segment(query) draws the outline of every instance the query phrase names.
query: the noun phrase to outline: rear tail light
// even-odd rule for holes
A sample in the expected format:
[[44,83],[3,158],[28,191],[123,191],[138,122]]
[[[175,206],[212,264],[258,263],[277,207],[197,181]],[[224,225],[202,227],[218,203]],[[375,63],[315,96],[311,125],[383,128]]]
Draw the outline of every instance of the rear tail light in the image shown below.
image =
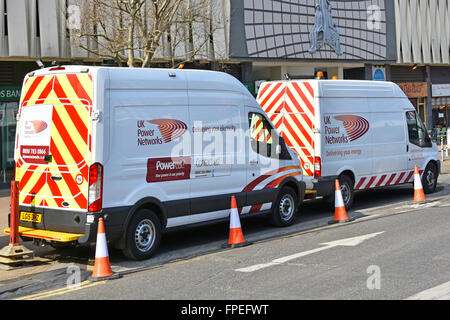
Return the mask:
[[321,158],[319,157],[315,157],[314,160],[314,177],[319,178],[317,177],[321,177]]
[[102,204],[103,182],[103,166],[99,163],[95,163],[90,166],[89,171],[89,178],[88,201],[88,205],[89,203],[88,210],[89,212],[102,211]]

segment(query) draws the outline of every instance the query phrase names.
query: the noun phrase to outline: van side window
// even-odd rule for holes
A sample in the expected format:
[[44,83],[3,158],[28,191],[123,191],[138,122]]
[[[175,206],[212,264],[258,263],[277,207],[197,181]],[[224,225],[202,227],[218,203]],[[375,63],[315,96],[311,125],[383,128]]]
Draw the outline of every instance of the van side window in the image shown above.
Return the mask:
[[422,147],[430,147],[432,146],[430,137],[429,137],[427,132],[420,118],[415,111],[406,111],[406,117],[408,128],[409,142]]
[[249,122],[251,146],[255,152],[265,157],[278,159],[281,160],[293,160],[288,150],[288,148],[284,140],[271,125],[269,121],[261,114],[257,113],[249,113]]
[[271,157],[272,149],[272,142],[273,140],[271,134],[272,129],[269,124],[261,114],[253,113],[249,113],[249,122],[251,143],[252,149],[257,153],[263,156],[267,157]]

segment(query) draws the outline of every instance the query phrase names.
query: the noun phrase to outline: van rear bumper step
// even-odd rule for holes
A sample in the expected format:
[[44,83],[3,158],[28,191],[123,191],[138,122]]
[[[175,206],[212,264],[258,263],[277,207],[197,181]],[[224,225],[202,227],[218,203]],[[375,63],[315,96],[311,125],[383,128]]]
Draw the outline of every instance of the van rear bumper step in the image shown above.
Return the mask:
[[[68,242],[77,241],[81,237],[85,234],[80,234],[60,232],[47,230],[37,229],[26,227],[19,226],[19,235],[25,237],[37,238],[51,241],[64,242]],[[10,228],[5,228],[4,233],[10,234]]]

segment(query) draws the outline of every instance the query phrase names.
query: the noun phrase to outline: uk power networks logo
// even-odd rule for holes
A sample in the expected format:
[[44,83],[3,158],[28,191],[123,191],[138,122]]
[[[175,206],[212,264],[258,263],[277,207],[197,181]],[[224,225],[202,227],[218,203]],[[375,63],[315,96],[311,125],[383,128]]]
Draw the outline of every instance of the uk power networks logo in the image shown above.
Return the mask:
[[[156,119],[152,120],[137,120],[137,142],[138,146],[156,145],[160,145],[166,143],[174,141],[183,135],[187,130],[187,125],[183,122],[179,120],[171,119]],[[155,128],[148,128],[145,123],[149,123],[157,126],[158,130]]]
[[165,143],[168,143],[175,140],[183,135],[187,130],[187,125],[183,122],[179,120],[171,119],[155,119],[153,120],[148,120],[149,123],[157,125]]
[[353,115],[342,115],[333,117],[337,120],[342,121],[348,137],[351,143],[364,135],[369,129],[369,122],[364,118],[359,116]]

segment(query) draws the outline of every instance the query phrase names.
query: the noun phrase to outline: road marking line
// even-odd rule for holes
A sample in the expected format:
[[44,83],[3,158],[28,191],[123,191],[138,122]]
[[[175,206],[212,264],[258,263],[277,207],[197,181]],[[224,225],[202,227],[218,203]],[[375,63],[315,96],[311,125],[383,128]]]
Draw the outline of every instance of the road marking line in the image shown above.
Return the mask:
[[407,298],[404,300],[450,300],[450,281],[445,283],[444,283],[435,287],[425,290]]
[[354,246],[358,245],[364,241],[377,236],[378,235],[384,233],[384,231],[350,238],[348,238],[334,241],[320,244],[323,246],[318,248],[302,252],[279,258],[275,259],[270,262],[237,269],[234,271],[243,272],[252,272],[269,267],[282,264],[289,261],[305,256],[325,250],[338,246]]
[[80,284],[80,286],[72,288],[61,288],[35,294],[27,296],[14,299],[15,300],[35,300],[42,299],[53,296],[60,295],[71,292],[91,287],[101,284],[106,284],[106,279],[105,281],[101,281],[92,283],[89,281],[85,281]]

